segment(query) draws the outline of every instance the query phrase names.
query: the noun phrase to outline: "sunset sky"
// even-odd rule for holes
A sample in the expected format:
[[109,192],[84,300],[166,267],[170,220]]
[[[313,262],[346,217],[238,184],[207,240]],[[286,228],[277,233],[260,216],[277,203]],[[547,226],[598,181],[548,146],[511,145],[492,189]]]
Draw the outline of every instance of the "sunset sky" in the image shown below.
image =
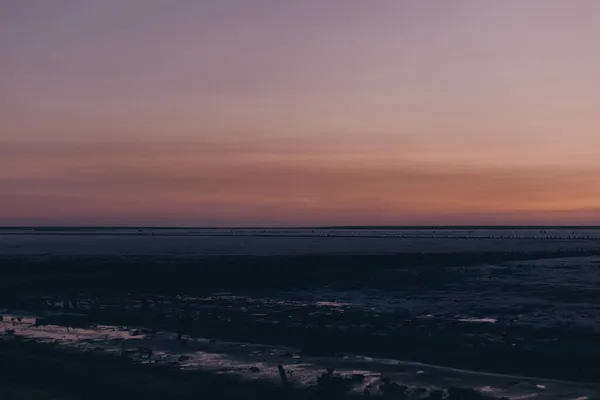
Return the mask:
[[491,224],[600,224],[600,2],[596,0],[38,0],[2,0],[0,10],[0,225],[159,225],[244,226]]

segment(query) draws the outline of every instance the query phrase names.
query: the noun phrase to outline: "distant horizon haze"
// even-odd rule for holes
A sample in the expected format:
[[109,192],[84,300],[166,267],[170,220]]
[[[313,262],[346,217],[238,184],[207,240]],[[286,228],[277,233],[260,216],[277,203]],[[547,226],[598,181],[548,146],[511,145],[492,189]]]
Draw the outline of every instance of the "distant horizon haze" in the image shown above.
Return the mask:
[[457,230],[569,230],[600,230],[600,225],[401,225],[397,226],[385,225],[375,226],[363,225],[308,226],[212,226],[180,225],[174,226],[163,225],[156,226],[138,225],[23,225],[7,226],[0,226],[0,231],[5,230],[15,231],[28,230],[48,231],[79,230],[179,230],[273,230],[321,230],[325,231],[332,230],[410,230]]

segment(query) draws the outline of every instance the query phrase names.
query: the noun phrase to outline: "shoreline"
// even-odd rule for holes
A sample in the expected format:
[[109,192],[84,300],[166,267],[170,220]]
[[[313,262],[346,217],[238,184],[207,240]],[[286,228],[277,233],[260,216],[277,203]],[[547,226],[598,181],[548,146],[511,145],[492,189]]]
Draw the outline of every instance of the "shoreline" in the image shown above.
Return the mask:
[[[247,398],[247,389],[262,398],[289,397],[301,399],[322,398],[352,398],[363,395],[366,388],[372,395],[384,395],[386,382],[407,391],[407,399],[431,399],[452,389],[466,391],[470,397],[454,397],[459,400],[466,399],[506,398],[515,399],[534,396],[539,399],[553,398],[557,391],[580,398],[600,392],[600,385],[507,375],[480,373],[417,363],[391,363],[392,359],[381,365],[363,360],[344,364],[341,359],[333,359],[305,370],[304,364],[294,364],[291,359],[273,355],[277,348],[265,348],[266,353],[271,353],[269,364],[254,358],[232,358],[230,367],[215,365],[211,367],[211,360],[221,359],[206,353],[196,367],[189,367],[196,355],[219,347],[229,353],[235,343],[186,342],[183,346],[176,341],[174,333],[161,339],[140,341],[126,332],[120,333],[116,331],[111,334],[116,338],[123,337],[124,342],[105,339],[90,340],[86,335],[78,344],[58,339],[43,340],[44,336],[31,337],[13,334],[0,337],[0,356],[5,364],[11,366],[11,372],[0,377],[0,381],[31,389],[56,391],[71,394],[83,391],[84,398],[96,398],[84,392],[100,383],[106,391],[93,394],[101,399],[110,394],[114,399],[116,391],[125,398],[153,395],[160,399],[162,389],[176,385],[180,390],[174,394],[168,390],[168,398],[185,399],[201,394],[219,395],[240,392],[240,395],[226,398]],[[144,355],[136,356],[135,348],[148,345],[157,354],[147,359]],[[278,362],[289,372],[286,388],[278,378],[277,371]],[[170,358],[164,359],[163,347],[180,347]],[[321,382],[328,368],[335,368],[335,374],[331,374],[328,383]],[[28,377],[40,375],[44,370],[46,375],[32,381]],[[72,337],[77,336],[76,328],[68,333]],[[238,343],[239,350],[245,351],[245,345]],[[252,344],[248,351],[259,349]],[[337,382],[338,386],[331,384],[331,377]],[[130,352],[132,356],[122,357]]]

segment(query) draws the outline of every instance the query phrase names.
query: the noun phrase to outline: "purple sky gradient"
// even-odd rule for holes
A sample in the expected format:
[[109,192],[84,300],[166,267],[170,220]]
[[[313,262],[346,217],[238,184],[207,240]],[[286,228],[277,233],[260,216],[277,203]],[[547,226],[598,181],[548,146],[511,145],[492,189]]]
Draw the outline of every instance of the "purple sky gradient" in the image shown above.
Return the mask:
[[600,3],[595,0],[418,1],[386,0],[200,0],[4,0],[0,10],[0,224],[72,224],[251,225],[563,223],[600,224],[600,51]]

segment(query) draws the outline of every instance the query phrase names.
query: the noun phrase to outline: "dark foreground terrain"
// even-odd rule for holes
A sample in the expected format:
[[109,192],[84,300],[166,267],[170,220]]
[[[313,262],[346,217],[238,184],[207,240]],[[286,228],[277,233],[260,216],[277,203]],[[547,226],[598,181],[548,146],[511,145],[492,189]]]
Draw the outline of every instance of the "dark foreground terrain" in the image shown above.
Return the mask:
[[77,351],[60,350],[52,345],[26,341],[18,337],[0,340],[0,356],[2,360],[2,373],[0,377],[0,393],[3,399],[71,399],[130,399],[134,398],[155,399],[188,399],[209,398],[244,399],[350,399],[358,397],[371,396],[371,392],[390,398],[408,398],[457,400],[462,399],[484,400],[488,397],[468,388],[452,387],[440,389],[409,387],[395,383],[384,377],[360,395],[348,393],[348,389],[361,379],[360,375],[342,376],[331,370],[324,372],[317,378],[318,384],[311,389],[295,387],[292,382],[276,384],[256,380],[251,382],[227,375],[219,375],[200,372],[182,372],[174,368],[135,364],[127,358],[93,355]]
[[[527,237],[533,248],[521,243],[511,250],[510,237],[452,238],[461,242],[461,251],[412,251],[380,254],[247,255],[139,254],[6,254],[0,257],[0,307],[4,307],[0,345],[5,396],[23,395],[32,398],[196,398],[209,395],[215,398],[245,398],[316,397],[382,395],[400,398],[470,398],[485,397],[580,399],[596,397],[600,380],[600,250],[595,239],[579,235],[574,243],[549,236],[541,247],[536,238]],[[292,388],[283,389],[277,366],[281,364]],[[451,389],[457,387],[477,389],[473,392]],[[466,240],[474,250],[465,252]],[[336,372],[323,375],[331,367]]]

